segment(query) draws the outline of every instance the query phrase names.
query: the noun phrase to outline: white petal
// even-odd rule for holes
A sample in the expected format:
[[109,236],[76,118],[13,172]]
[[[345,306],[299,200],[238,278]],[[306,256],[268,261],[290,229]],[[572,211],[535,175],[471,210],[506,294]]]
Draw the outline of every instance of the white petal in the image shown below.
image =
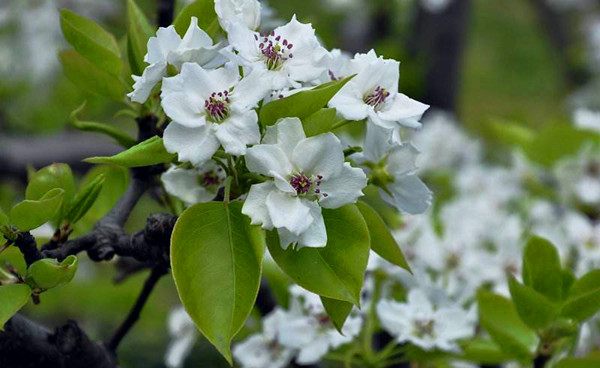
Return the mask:
[[400,124],[410,128],[417,128],[421,127],[421,123],[419,121],[424,113],[430,106],[414,100],[403,94],[398,93],[391,103],[387,103],[383,110],[378,112],[378,116],[383,120],[393,122],[399,122]]
[[198,26],[198,21],[197,17],[193,16],[190,21],[190,24],[185,34],[179,47],[182,48],[195,48],[208,47],[213,45],[213,41],[207,33]]
[[291,160],[293,151],[299,142],[306,138],[301,121],[297,118],[282,118],[284,119],[279,119],[275,125],[267,127],[267,130],[263,139],[263,143],[270,144],[276,144],[285,152],[287,157]]
[[292,194],[296,194],[296,191],[289,182],[288,180],[280,175],[273,171],[271,171],[270,174],[274,179],[274,182],[278,189],[284,192]]
[[190,353],[197,339],[197,332],[191,330],[190,332],[174,340],[169,344],[165,357],[165,365],[169,368],[177,368],[182,367],[186,359]]
[[292,166],[284,152],[276,145],[261,144],[248,148],[246,154],[246,164],[249,171],[268,176],[271,176],[271,171],[275,172],[284,178],[292,172]]
[[261,100],[271,91],[269,86],[266,82],[264,84],[265,72],[255,68],[252,72],[242,78],[235,88],[232,97],[232,105],[234,109],[245,110],[255,108],[260,100]]
[[273,226],[266,204],[267,198],[270,193],[277,190],[272,181],[252,185],[242,208],[242,213],[250,217],[252,225],[262,225],[263,229],[271,230]]
[[179,161],[184,162],[190,161],[193,165],[198,166],[210,159],[219,147],[219,142],[210,128],[210,126],[205,126],[197,128],[188,128],[173,122],[166,127],[163,138],[165,147],[168,152],[178,154]]
[[315,201],[304,201],[307,202],[310,208],[310,215],[313,217],[313,221],[309,228],[304,231],[299,237],[297,241],[297,249],[304,247],[318,248],[319,247],[325,247],[327,243],[327,236],[326,229],[320,206]]
[[260,24],[261,12],[261,5],[259,1],[255,0],[247,0],[243,1],[231,0],[215,0],[215,11],[218,17],[221,27],[226,31],[232,23],[239,23],[248,28],[253,30],[258,28]]
[[368,106],[363,100],[363,91],[351,80],[331,99],[328,105],[329,107],[334,108],[346,119],[351,120],[362,120],[368,117]]
[[367,186],[367,177],[362,169],[352,167],[349,163],[345,163],[342,170],[338,175],[325,180],[321,184],[319,188],[322,193],[326,193],[327,197],[322,196],[319,201],[320,205],[325,208],[338,208],[347,204],[356,202],[359,197],[363,195],[362,190]]
[[392,136],[394,134],[394,130],[380,127],[380,126],[373,124],[367,124],[363,153],[366,159],[374,163],[379,163],[387,154],[390,149],[394,146]]
[[313,341],[317,335],[318,325],[314,319],[308,316],[300,316],[295,318],[291,317],[281,323],[278,329],[278,340],[282,345],[290,348],[299,349]]
[[310,344],[306,346],[301,349],[296,360],[298,364],[302,365],[306,365],[313,364],[319,362],[324,355],[328,352],[329,348],[325,335],[321,334],[317,339],[313,340]]
[[260,131],[258,125],[258,118],[255,110],[251,110],[241,114],[234,113],[220,124],[214,125],[216,131],[216,135],[226,152],[238,156],[245,154],[247,145],[260,143]]
[[292,155],[292,161],[295,167],[305,174],[310,175],[322,175],[324,180],[338,175],[343,167],[344,159],[343,148],[339,139],[332,133],[327,133],[316,136],[307,138],[299,142],[295,148]]
[[259,34],[249,29],[238,23],[232,23],[227,30],[229,44],[233,46],[241,55],[240,56],[245,60],[249,60],[258,57],[258,49],[256,44],[255,35],[260,38]]
[[198,180],[199,172],[195,169],[187,169],[174,167],[171,168],[161,175],[161,179],[168,193],[182,200],[188,205],[192,205],[198,203],[211,201],[215,196],[217,192],[210,191],[199,185]]
[[203,106],[193,103],[190,99],[187,94],[180,92],[178,93],[173,93],[163,94],[161,104],[165,113],[175,122],[183,126],[191,128],[200,127],[206,125],[205,112]]
[[382,190],[382,197],[391,204],[395,206],[400,210],[412,214],[419,214],[425,212],[430,206],[432,199],[432,194],[428,187],[416,176],[412,175],[408,175],[403,177],[395,179],[396,180],[387,187],[392,193],[393,198],[391,198],[387,195],[384,195]]
[[226,59],[222,56],[220,52],[224,45],[220,43],[215,45],[205,47],[180,49],[174,51],[169,54],[169,63],[180,69],[184,63],[195,63],[209,69],[213,69],[224,63]]
[[266,203],[269,214],[274,227],[279,228],[284,228],[297,235],[299,235],[307,229],[313,222],[313,218],[310,214],[310,208],[298,197],[278,191],[272,191],[267,197]]
[[387,171],[395,178],[397,178],[415,172],[417,168],[416,161],[419,151],[412,143],[394,147],[389,154],[386,164]]
[[172,25],[166,28],[159,28],[155,37],[151,37],[148,41],[147,46],[148,51],[144,58],[144,61],[151,64],[162,62],[167,62],[167,58],[170,52],[178,48],[181,42],[181,38],[177,33],[174,26]]
[[141,77],[134,78],[135,82],[133,86],[133,91],[126,95],[133,101],[139,103],[144,103],[148,98],[154,87],[166,74],[166,62],[158,62],[150,65],[145,68]]

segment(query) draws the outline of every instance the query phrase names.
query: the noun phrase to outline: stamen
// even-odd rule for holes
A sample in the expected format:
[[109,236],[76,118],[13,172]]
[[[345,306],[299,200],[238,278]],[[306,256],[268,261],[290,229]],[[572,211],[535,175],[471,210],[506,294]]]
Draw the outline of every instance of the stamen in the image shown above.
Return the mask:
[[287,39],[283,39],[281,35],[276,35],[274,30],[269,33],[265,33],[263,38],[258,46],[259,49],[269,70],[279,70],[287,59],[294,57],[291,53],[293,46]]
[[379,86],[377,86],[374,91],[370,94],[364,97],[364,102],[369,105],[374,107],[375,109],[380,108],[390,94],[386,89]]
[[230,101],[229,96],[229,91],[226,90],[221,92],[213,92],[210,98],[205,101],[205,109],[210,119],[215,122],[220,122],[229,116],[229,105]]

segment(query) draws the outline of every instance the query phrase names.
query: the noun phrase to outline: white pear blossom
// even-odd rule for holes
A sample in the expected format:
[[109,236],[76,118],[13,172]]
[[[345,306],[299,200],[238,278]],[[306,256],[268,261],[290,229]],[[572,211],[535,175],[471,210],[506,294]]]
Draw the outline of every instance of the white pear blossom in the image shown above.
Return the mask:
[[438,349],[446,351],[459,352],[458,341],[473,336],[476,324],[476,315],[473,310],[467,311],[455,305],[448,305],[434,306],[423,290],[416,288],[409,291],[406,304],[390,300],[382,300],[377,305],[377,314],[384,328],[400,343],[409,342],[426,350]]
[[580,108],[575,110],[573,118],[575,125],[577,128],[596,132],[600,134],[600,112],[584,108]]
[[185,62],[192,62],[205,67],[215,67],[222,62],[219,52],[222,44],[214,44],[209,35],[198,27],[198,19],[192,16],[189,28],[182,39],[177,33],[174,26],[159,28],[155,37],[151,37],[148,41],[146,54],[144,60],[148,65],[141,76],[131,76],[134,80],[133,91],[127,95],[135,102],[143,103],[147,100],[155,85],[167,75],[167,66],[172,65],[179,70]]
[[274,179],[252,186],[241,212],[249,216],[254,224],[269,230],[277,228],[283,248],[295,243],[300,247],[324,247],[328,240],[320,207],[337,208],[349,203],[356,202],[367,182],[364,172],[344,162],[343,146],[335,134],[329,133],[307,138],[304,133],[301,121],[296,118],[286,118],[278,121],[276,125],[269,127],[261,144],[249,148],[246,155],[246,165],[250,171]]
[[238,23],[246,27],[251,30],[255,30],[260,26],[261,18],[261,3],[257,0],[215,0],[215,11],[222,29],[227,30],[232,23]]
[[367,125],[367,130],[363,154],[357,156],[358,161],[371,168],[371,181],[380,187],[380,193],[383,199],[400,210],[412,214],[423,213],[430,206],[432,199],[432,193],[416,174],[417,169],[416,159],[419,152],[412,144],[400,145],[396,144],[393,130],[373,125]]
[[164,79],[162,90],[162,106],[165,112],[172,120],[165,130],[164,137],[165,148],[170,152],[177,153],[180,161],[188,161],[197,166],[210,159],[221,145],[227,153],[240,156],[245,154],[247,145],[259,143],[260,137],[257,114],[254,108],[267,91],[260,82],[261,77],[260,72],[256,71],[240,79],[238,68],[230,63],[219,69],[207,70],[194,63],[184,63],[181,72],[176,76]]
[[183,307],[181,306],[171,310],[168,320],[168,325],[171,341],[167,349],[165,357],[165,365],[169,368],[178,368],[182,367],[187,357],[190,353],[192,348],[196,342],[198,337],[198,332],[197,328]]
[[348,120],[361,120],[366,119],[373,124],[390,129],[397,129],[401,126],[418,129],[421,125],[419,121],[424,112],[430,107],[398,92],[399,70],[399,61],[377,57],[373,50],[366,54],[357,54],[353,60],[353,72],[358,74],[345,85],[329,102],[329,106],[335,109]]
[[277,341],[278,335],[278,328],[287,318],[287,313],[277,307],[276,309],[264,318],[262,322],[263,328],[261,333],[252,335],[248,338],[240,343],[235,345],[232,352],[234,359],[240,363],[243,368],[283,368],[287,366],[293,358],[294,350],[283,346]]
[[172,166],[166,172],[161,175],[161,179],[167,192],[183,201],[188,206],[198,203],[212,201],[215,197],[219,189],[225,181],[226,176],[222,168],[212,161],[210,161],[197,168],[183,168]]
[[302,82],[310,82],[316,79],[325,71],[328,53],[320,44],[311,25],[298,22],[294,15],[291,21],[285,25],[276,28],[269,33],[259,34],[238,23],[234,23],[227,29],[230,46],[223,50],[223,54],[242,66],[246,69],[266,71],[262,81],[274,90],[278,90],[288,87],[300,88]]
[[600,204],[600,151],[591,146],[586,146],[579,152],[577,156],[564,159],[559,162],[555,169],[555,173],[558,180],[561,185],[561,191],[565,198],[569,199],[573,199],[583,204],[592,206]]
[[348,317],[342,328],[342,334],[335,329],[330,319],[327,315],[317,295],[304,290],[297,286],[291,288],[292,299],[289,310],[278,326],[278,339],[281,344],[298,352],[296,362],[301,365],[316,364],[327,352],[350,342],[359,334],[362,324],[362,318],[352,315]]

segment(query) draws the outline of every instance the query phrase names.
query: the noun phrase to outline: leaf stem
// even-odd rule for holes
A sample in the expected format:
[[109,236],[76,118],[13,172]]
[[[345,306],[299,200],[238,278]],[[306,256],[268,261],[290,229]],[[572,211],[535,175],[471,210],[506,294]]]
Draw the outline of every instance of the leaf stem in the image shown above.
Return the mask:
[[232,178],[231,176],[228,176],[226,180],[224,196],[224,201],[225,203],[229,203],[230,201],[230,192],[231,188]]

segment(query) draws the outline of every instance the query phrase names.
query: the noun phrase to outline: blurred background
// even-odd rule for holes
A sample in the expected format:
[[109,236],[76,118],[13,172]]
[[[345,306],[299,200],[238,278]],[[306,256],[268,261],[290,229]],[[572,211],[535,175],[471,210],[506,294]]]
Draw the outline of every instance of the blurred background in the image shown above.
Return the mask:
[[[273,0],[264,3],[263,30],[286,22],[296,13],[300,22],[311,22],[326,48],[338,48],[353,53],[374,49],[381,55],[401,61],[400,91],[435,108],[450,112],[471,134],[482,142],[492,160],[502,160],[502,145],[495,128],[499,124],[516,124],[538,130],[550,124],[572,124],[573,118],[583,107],[590,109],[600,107],[597,84],[600,68],[600,0],[315,0]],[[87,100],[86,108],[80,119],[105,122],[132,132],[136,129],[131,117],[114,112],[121,108],[118,104],[97,96],[83,94],[65,78],[56,54],[67,46],[60,32],[58,8],[67,8],[94,19],[115,34],[125,46],[125,0],[1,0],[0,5],[0,207],[6,210],[23,195],[28,169],[38,169],[54,161],[68,162],[83,181],[103,170],[109,174],[102,195],[107,197],[89,213],[79,232],[84,231],[107,211],[125,189],[128,179],[126,171],[107,167],[91,168],[81,163],[81,158],[115,153],[120,149],[99,135],[74,131],[69,125],[69,114]],[[67,286],[45,293],[39,306],[28,305],[24,313],[51,327],[74,318],[95,339],[110,336],[134,301],[146,275],[138,274],[113,285],[117,273],[113,264],[94,264],[82,261],[75,281]],[[164,367],[163,359],[169,340],[167,317],[169,310],[179,304],[171,278],[164,278],[144,310],[140,321],[123,343],[120,356],[124,367]],[[186,363],[187,367],[218,367],[227,365],[206,342],[199,341]],[[147,214],[164,210],[149,198],[144,198],[127,225],[132,231],[142,228]],[[155,0],[137,0],[150,19],[156,18]],[[19,268],[24,266],[15,252],[7,251],[1,257]]]

